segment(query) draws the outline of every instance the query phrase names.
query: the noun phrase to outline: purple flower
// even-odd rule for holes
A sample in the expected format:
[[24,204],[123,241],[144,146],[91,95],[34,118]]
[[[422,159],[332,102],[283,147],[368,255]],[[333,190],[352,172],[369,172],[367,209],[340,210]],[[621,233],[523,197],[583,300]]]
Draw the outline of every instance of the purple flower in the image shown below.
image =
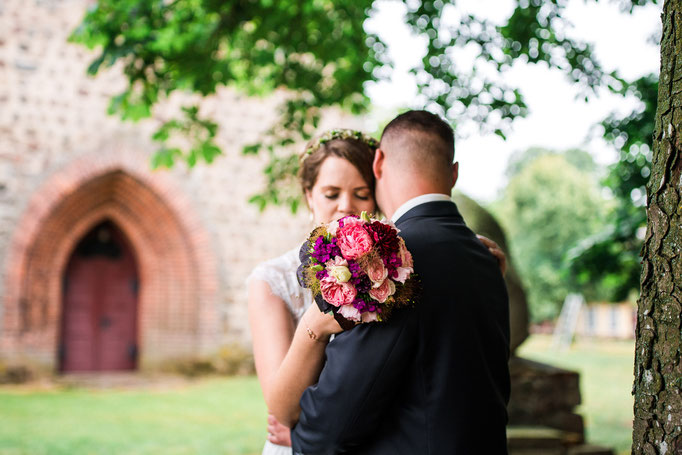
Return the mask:
[[359,293],[366,293],[370,290],[372,285],[371,281],[367,275],[363,274],[351,280]]
[[316,278],[319,280],[321,280],[328,276],[328,273],[326,269],[324,269],[316,272]]
[[321,235],[315,241],[311,255],[318,263],[323,264],[337,256],[341,256],[340,250],[336,244],[336,239],[332,238],[330,243],[325,243],[324,239]]
[[385,266],[388,268],[397,268],[401,266],[402,266],[402,261],[398,253],[393,252],[388,255],[388,256],[383,258]]
[[353,278],[357,278],[362,274],[362,270],[360,266],[357,262],[350,260],[348,262],[348,266]]

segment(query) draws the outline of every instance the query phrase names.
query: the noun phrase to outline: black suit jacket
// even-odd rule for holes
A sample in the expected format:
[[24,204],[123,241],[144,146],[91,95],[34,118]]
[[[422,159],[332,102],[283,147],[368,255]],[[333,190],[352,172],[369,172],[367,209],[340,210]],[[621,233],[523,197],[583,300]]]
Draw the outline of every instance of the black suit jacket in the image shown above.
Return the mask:
[[337,335],[326,349],[326,361],[318,383],[306,389],[300,401],[302,412],[291,434],[294,452],[308,454],[470,454],[506,454],[506,407],[509,396],[509,314],[506,288],[496,260],[466,226],[454,203],[439,201],[419,205],[402,216],[396,223],[414,259],[414,266],[422,284],[421,296],[414,307],[397,310],[387,322],[363,324]]

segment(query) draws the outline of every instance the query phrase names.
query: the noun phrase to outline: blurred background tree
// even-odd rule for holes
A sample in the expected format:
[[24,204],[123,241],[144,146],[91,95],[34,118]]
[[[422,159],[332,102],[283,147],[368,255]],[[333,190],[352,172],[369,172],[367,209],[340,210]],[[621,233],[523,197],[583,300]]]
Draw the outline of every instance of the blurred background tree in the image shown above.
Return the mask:
[[[337,106],[361,113],[370,104],[364,90],[367,83],[391,77],[391,64],[386,43],[364,29],[364,22],[375,13],[373,0],[240,1],[190,0],[101,0],[93,4],[71,39],[98,52],[88,71],[94,75],[104,67],[121,64],[128,83],[124,91],[112,98],[110,111],[129,121],[150,117],[155,106],[176,91],[210,97],[221,86],[232,87],[247,94],[263,96],[283,87],[287,94],[280,108],[280,118],[257,143],[243,148],[246,153],[267,153],[271,161],[266,167],[267,187],[251,200],[264,209],[269,203],[290,205],[295,211],[299,199],[284,190],[288,177],[296,172],[297,160],[284,147],[308,138],[314,133],[324,107]],[[420,95],[418,103],[447,117],[454,126],[475,125],[483,132],[505,136],[514,120],[528,113],[522,92],[506,83],[503,75],[516,61],[542,64],[560,70],[581,89],[581,96],[590,97],[600,86],[625,93],[629,85],[614,73],[606,73],[592,54],[592,45],[565,36],[570,24],[562,15],[567,1],[516,0],[514,9],[502,25],[493,24],[485,18],[461,12],[454,1],[403,1],[407,8],[406,21],[414,33],[426,40],[426,55],[412,71],[417,77]],[[160,144],[154,159],[155,166],[171,166],[180,158],[192,166],[199,160],[212,161],[221,151],[213,140],[220,126],[200,112],[199,103],[187,104],[178,118],[164,119],[153,136]],[[455,54],[462,50],[472,51],[476,56],[473,64],[459,64]],[[644,0],[621,0],[624,11],[648,2]],[[186,148],[172,145],[175,134],[191,140]]]
[[[600,231],[604,225],[604,217],[609,203],[600,195],[597,168],[589,154],[578,150],[571,150],[561,153],[542,149],[532,148],[511,157],[507,170],[509,182],[501,197],[493,206],[509,237],[513,257],[526,286],[532,323],[556,318],[567,294],[576,290],[564,271],[567,266],[565,259],[566,252],[578,242]],[[588,289],[582,286],[587,298],[599,297],[600,289]]]
[[604,298],[613,301],[622,301],[639,290],[640,272],[640,254],[646,229],[646,184],[651,173],[653,131],[658,89],[658,75],[649,75],[635,81],[627,86],[624,93],[633,96],[639,101],[636,109],[627,115],[612,114],[602,122],[605,139],[619,151],[620,159],[610,167],[603,183],[613,196],[615,204],[610,209],[607,217],[609,221],[600,232],[585,238],[568,253],[571,281],[578,287],[601,287],[605,292]]

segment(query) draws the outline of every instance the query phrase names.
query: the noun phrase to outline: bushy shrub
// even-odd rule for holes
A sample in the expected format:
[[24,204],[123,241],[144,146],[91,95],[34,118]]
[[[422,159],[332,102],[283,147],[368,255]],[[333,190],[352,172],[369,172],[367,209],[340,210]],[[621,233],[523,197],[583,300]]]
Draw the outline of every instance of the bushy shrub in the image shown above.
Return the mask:
[[213,355],[201,357],[176,359],[166,362],[161,369],[168,372],[180,374],[189,377],[197,377],[209,375],[249,375],[255,373],[255,366],[252,352],[240,344],[234,343],[222,347]]
[[33,379],[35,375],[29,367],[24,365],[6,365],[0,361],[0,384],[19,384],[27,382]]

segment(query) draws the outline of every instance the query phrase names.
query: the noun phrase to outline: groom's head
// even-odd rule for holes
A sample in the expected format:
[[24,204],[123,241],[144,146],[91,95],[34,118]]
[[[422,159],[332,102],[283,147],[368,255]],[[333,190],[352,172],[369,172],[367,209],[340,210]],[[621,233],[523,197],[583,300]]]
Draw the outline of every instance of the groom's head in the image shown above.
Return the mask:
[[390,216],[402,203],[420,194],[435,193],[449,194],[457,179],[458,165],[454,161],[454,136],[452,128],[437,115],[424,111],[408,111],[396,117],[384,129],[374,163],[377,202],[386,215]]

